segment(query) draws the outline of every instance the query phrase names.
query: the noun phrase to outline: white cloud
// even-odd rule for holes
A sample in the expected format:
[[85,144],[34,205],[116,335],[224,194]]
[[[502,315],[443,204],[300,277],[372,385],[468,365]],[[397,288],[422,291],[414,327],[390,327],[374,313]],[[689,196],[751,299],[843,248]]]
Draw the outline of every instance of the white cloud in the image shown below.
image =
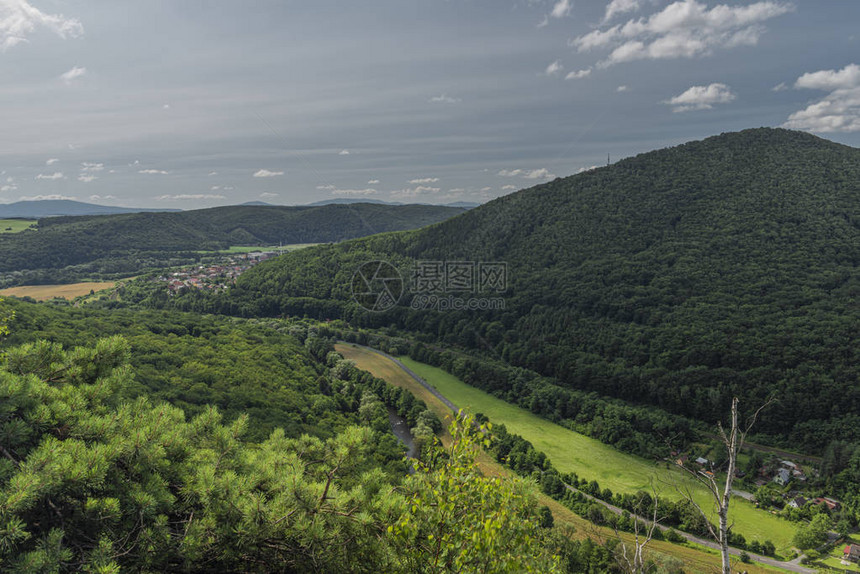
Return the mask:
[[639,0],[612,0],[606,7],[605,15],[603,20],[604,24],[617,15],[623,14],[632,11],[636,11],[640,8],[639,4]]
[[104,167],[104,163],[84,162],[81,165],[81,172],[98,172],[103,171]]
[[6,184],[8,185],[4,185],[0,186],[0,192],[14,191],[18,189],[18,186],[15,184]]
[[83,173],[78,176],[77,180],[85,183],[89,183],[97,179],[98,179],[98,177],[91,174],[85,173]]
[[376,179],[372,179],[367,182],[368,185],[375,185],[380,183],[380,180]]
[[34,178],[37,180],[57,180],[64,178],[63,172],[56,172],[52,174],[39,174]]
[[841,89],[852,88],[860,86],[860,66],[854,64],[850,64],[839,70],[823,70],[811,73],[806,73],[799,77],[795,83],[795,88],[802,89],[832,90]]
[[559,75],[562,71],[564,67],[558,59],[548,65],[543,73],[548,76],[554,76]]
[[265,199],[269,199],[279,197],[279,193],[265,192],[264,192],[259,195],[260,198]]
[[117,199],[115,196],[111,195],[99,196],[101,195],[90,195],[89,198],[90,201],[109,200],[113,200]]
[[520,176],[526,179],[550,179],[555,177],[555,175],[551,173],[545,168],[538,168],[540,169],[526,170],[522,169],[504,170],[499,171],[497,175],[504,177],[515,177]]
[[442,95],[431,97],[428,102],[434,103],[453,104],[463,101],[459,98],[449,96],[443,93]]
[[768,20],[794,10],[791,4],[769,0],[734,6],[722,4],[709,9],[706,5],[696,0],[679,0],[646,18],[633,19],[606,29],[598,29],[573,39],[570,43],[582,52],[598,49],[611,50],[607,58],[597,64],[602,68],[624,62],[647,59],[691,58],[710,55],[715,49],[757,44],[759,38],[765,31],[763,24]]
[[33,201],[56,200],[77,200],[77,197],[73,196],[66,196],[58,194],[49,194],[47,195],[25,196],[19,197],[19,201]]
[[331,191],[331,195],[348,197],[363,196],[373,195],[379,192],[375,189],[371,188],[361,189],[339,189],[335,188],[335,189]]
[[420,185],[413,188],[407,188],[390,192],[393,198],[415,198],[420,196],[434,194],[439,192],[442,190],[438,187],[422,186]]
[[78,78],[84,76],[87,72],[86,68],[76,66],[68,71],[60,75],[60,77],[65,83],[69,84]]
[[140,174],[157,175],[168,175],[169,173],[168,171],[153,169],[146,169],[142,170],[138,170],[139,175]]
[[550,179],[556,176],[544,168],[540,168],[542,169],[529,170],[522,176],[527,179]]
[[582,70],[574,71],[569,72],[565,77],[566,80],[577,79],[588,77],[591,73],[591,68],[587,68]]
[[517,188],[517,186],[509,184],[501,186],[501,190],[505,191],[512,190],[516,190]]
[[795,89],[814,89],[831,92],[824,98],[790,115],[783,127],[821,133],[846,132],[860,132],[860,66],[852,63],[840,70],[822,70],[817,72],[802,74],[795,83]]
[[253,174],[253,177],[258,178],[275,177],[284,175],[284,171],[272,171],[265,169],[261,169]]
[[589,167],[581,167],[577,170],[576,174],[587,172],[597,168],[601,166],[593,165]]
[[621,85],[616,88],[616,89],[617,92],[622,93],[620,92],[625,92],[629,90],[629,87],[626,85]]
[[771,89],[774,92],[779,92],[784,91],[789,89],[789,87],[785,82],[781,82],[775,86]]
[[216,191],[221,189],[221,186],[219,185],[214,185],[210,187],[210,191]]
[[38,27],[46,28],[62,38],[70,37],[75,38],[83,34],[83,27],[77,18],[67,18],[60,14],[47,14],[32,6],[25,0],[3,0],[0,4],[0,48],[4,51],[23,42],[28,42],[26,37]]
[[350,155],[350,151],[347,149],[343,149],[337,154],[340,155]]
[[218,175],[218,172],[216,171],[212,171],[208,173],[208,176],[214,176]]
[[60,161],[59,160],[58,158],[51,158],[47,160],[46,161],[46,165],[50,166]]
[[558,0],[554,5],[550,13],[551,17],[558,19],[568,16],[572,10],[572,4],[570,0]]
[[189,200],[216,199],[226,199],[226,197],[222,195],[204,194],[180,194],[178,195],[164,195],[156,197],[155,199],[160,201]]
[[673,112],[684,112],[688,111],[710,109],[717,104],[727,103],[733,101],[736,97],[727,85],[720,83],[713,83],[707,86],[692,86],[681,94],[663,102],[668,105],[674,106]]
[[422,184],[435,183],[439,181],[439,178],[433,177],[429,177],[427,178],[413,179],[408,181],[408,183],[413,184]]
[[318,190],[325,191],[331,191],[337,189],[336,186],[332,185],[328,184],[330,185],[320,185],[316,186],[317,191]]

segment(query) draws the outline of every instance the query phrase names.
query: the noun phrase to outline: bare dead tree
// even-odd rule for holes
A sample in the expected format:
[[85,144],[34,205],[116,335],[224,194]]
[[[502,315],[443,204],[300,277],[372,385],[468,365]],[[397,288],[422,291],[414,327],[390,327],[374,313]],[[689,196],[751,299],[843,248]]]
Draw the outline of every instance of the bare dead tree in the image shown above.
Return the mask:
[[659,508],[659,496],[652,483],[653,501],[653,510],[649,520],[644,517],[643,511],[647,513],[648,509],[640,508],[645,498],[641,498],[634,508],[634,513],[630,514],[633,521],[633,537],[632,546],[628,547],[618,530],[617,525],[614,529],[616,536],[620,543],[620,547],[616,554],[616,558],[622,570],[630,574],[642,574],[646,573],[645,548],[652,539],[655,531],[659,526],[658,512]]
[[688,468],[681,464],[676,464],[698,482],[706,487],[712,498],[717,512],[718,520],[717,530],[711,523],[707,512],[695,501],[689,488],[681,492],[689,503],[695,507],[703,518],[710,535],[720,546],[722,562],[722,573],[731,574],[731,568],[728,538],[730,528],[728,516],[733,484],[737,463],[737,456],[744,444],[747,435],[756,421],[761,411],[770,404],[771,399],[764,403],[749,419],[742,430],[738,422],[738,409],[739,399],[735,396],[732,401],[731,412],[731,427],[727,432],[722,423],[718,423],[718,437],[723,443],[727,451],[728,463],[725,484],[720,486],[715,475],[704,471]]

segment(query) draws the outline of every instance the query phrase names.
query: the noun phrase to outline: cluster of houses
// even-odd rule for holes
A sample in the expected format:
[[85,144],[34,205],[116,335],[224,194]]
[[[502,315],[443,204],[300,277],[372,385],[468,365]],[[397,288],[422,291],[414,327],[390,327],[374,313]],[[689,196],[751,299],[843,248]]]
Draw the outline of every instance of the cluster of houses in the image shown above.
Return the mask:
[[167,282],[167,288],[171,293],[175,293],[184,288],[190,288],[206,290],[214,290],[225,289],[234,282],[235,278],[260,262],[279,255],[274,250],[265,252],[256,252],[234,256],[222,263],[209,266],[199,266],[181,269],[160,277],[159,281]]
[[818,497],[810,499],[806,499],[805,497],[798,495],[790,500],[787,504],[790,507],[799,509],[809,503],[816,505],[824,505],[831,511],[837,511],[841,509],[841,503],[834,499],[827,497]]
[[850,544],[844,547],[843,554],[843,561],[846,562],[860,563],[860,545],[856,544]]
[[784,486],[793,480],[800,482],[805,482],[807,479],[802,469],[794,462],[787,460],[781,461],[779,466],[772,478],[772,480],[781,486]]

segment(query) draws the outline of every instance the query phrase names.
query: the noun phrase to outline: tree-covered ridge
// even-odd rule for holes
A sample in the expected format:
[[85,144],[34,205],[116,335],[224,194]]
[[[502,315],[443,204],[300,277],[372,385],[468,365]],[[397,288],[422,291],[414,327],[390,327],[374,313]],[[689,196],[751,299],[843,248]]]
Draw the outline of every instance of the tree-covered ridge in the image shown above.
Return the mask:
[[0,455],[0,568],[5,572],[118,572],[122,570],[171,572],[558,572],[561,566],[546,544],[548,534],[538,522],[535,485],[517,479],[509,481],[484,477],[474,471],[475,444],[484,436],[468,419],[451,427],[454,442],[448,450],[435,446],[417,472],[406,478],[366,465],[378,445],[379,434],[366,427],[349,427],[326,441],[307,436],[288,438],[280,428],[259,444],[242,439],[247,416],[225,425],[217,409],[209,408],[189,421],[179,408],[142,397],[127,401],[122,389],[130,380],[128,343],[118,337],[101,340],[93,347],[68,350],[44,341],[12,349],[0,367],[0,429],[4,438]]
[[151,259],[164,262],[172,254],[187,254],[194,251],[226,249],[233,245],[270,245],[335,242],[387,231],[414,229],[443,220],[463,212],[461,208],[425,205],[350,204],[306,207],[256,206],[235,206],[171,213],[142,213],[95,216],[41,218],[37,230],[0,236],[0,273],[42,269],[60,269],[70,266],[99,263],[87,269],[109,273],[115,269],[136,272]]
[[[758,439],[816,450],[834,439],[860,441],[860,377],[857,339],[860,248],[860,151],[803,133],[764,128],[723,135],[626,159],[615,164],[506,196],[440,224],[412,232],[381,235],[297,253],[263,265],[242,277],[229,296],[205,301],[210,309],[245,315],[308,314],[319,317],[342,317],[365,326],[392,324],[452,345],[481,350],[556,379],[563,386],[655,405],[677,414],[711,422],[727,411],[732,396],[739,396],[743,404],[760,404],[771,394],[778,399],[760,422]],[[388,259],[408,272],[413,260],[507,261],[511,272],[505,311],[432,313],[398,309],[382,315],[365,314],[349,302],[350,280],[359,262]]]

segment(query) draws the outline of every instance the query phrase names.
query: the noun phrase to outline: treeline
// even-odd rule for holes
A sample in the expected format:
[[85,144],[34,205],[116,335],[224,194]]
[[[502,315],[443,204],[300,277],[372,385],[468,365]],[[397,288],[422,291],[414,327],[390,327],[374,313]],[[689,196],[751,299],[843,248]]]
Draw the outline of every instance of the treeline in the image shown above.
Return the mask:
[[662,460],[669,456],[671,449],[685,449],[697,436],[697,429],[689,420],[649,407],[637,406],[599,396],[595,393],[586,393],[561,387],[549,379],[533,372],[497,361],[433,347],[419,342],[411,343],[407,339],[392,338],[363,331],[338,330],[336,325],[322,328],[345,341],[373,346],[395,354],[407,354],[414,360],[441,368],[470,385],[558,424],[612,446],[622,451],[653,460]]

